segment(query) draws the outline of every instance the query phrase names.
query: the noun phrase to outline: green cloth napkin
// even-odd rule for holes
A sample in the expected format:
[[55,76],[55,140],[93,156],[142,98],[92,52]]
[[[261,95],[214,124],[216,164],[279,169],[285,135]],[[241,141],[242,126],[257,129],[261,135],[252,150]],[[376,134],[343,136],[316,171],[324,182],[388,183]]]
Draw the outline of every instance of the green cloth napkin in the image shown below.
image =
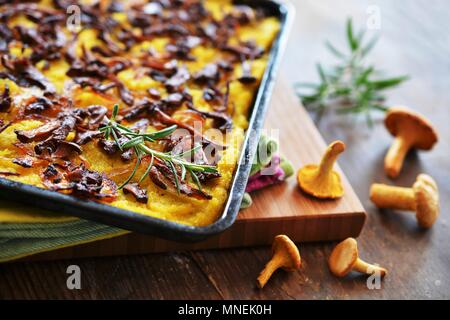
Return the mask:
[[34,254],[80,244],[118,236],[127,233],[124,230],[117,228],[81,219],[68,222],[44,223],[0,223],[0,262],[10,261]]

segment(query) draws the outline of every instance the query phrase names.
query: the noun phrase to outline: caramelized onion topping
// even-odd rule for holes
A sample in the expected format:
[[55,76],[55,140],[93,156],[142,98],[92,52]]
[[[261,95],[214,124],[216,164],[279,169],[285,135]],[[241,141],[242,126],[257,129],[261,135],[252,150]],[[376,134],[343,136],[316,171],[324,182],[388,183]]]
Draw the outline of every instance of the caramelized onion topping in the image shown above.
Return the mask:
[[137,201],[143,203],[147,203],[148,199],[147,191],[146,190],[141,188],[138,183],[130,183],[125,186],[124,186],[123,190],[125,194],[129,194],[129,193],[133,195]]
[[117,195],[117,185],[105,176],[97,172],[86,169],[83,165],[77,166],[62,166],[58,164],[50,164],[42,171],[40,176],[44,184],[48,189],[56,191],[64,191],[79,197],[110,202],[116,199]]
[[9,86],[6,84],[5,84],[3,93],[2,94],[0,97],[0,112],[7,112],[11,106],[11,100]]
[[[103,127],[107,126],[111,114],[105,106],[95,105],[78,109],[66,94],[72,87],[88,88],[100,96],[110,99],[112,91],[126,105],[114,120],[137,132],[145,132],[150,125],[157,129],[175,125],[189,132],[184,142],[173,135],[161,140],[161,147],[168,153],[199,137],[204,144],[192,156],[195,164],[216,165],[218,155],[206,156],[203,147],[211,145],[222,150],[226,147],[207,138],[200,130],[194,129],[194,122],[212,119],[214,127],[224,131],[232,128],[232,113],[228,104],[230,83],[237,80],[245,84],[254,84],[258,80],[251,72],[250,62],[264,55],[264,50],[251,41],[237,42],[233,40],[238,29],[262,17],[262,13],[245,5],[237,5],[219,20],[207,11],[202,1],[160,0],[149,3],[136,1],[131,4],[114,1],[95,1],[89,4],[73,0],[51,0],[52,8],[44,8],[33,1],[0,1],[0,79],[9,79],[20,87],[41,89],[42,94],[32,96],[17,104],[12,97],[7,84],[0,94],[0,112],[8,112],[8,122],[0,119],[0,133],[13,123],[26,119],[37,119],[44,124],[29,130],[14,130],[19,142],[15,144],[20,155],[12,161],[25,168],[38,167],[44,185],[49,189],[97,200],[112,201],[117,195],[117,186],[104,175],[86,168],[81,146],[93,141],[107,154],[118,156],[126,163],[137,157],[133,148],[121,151],[115,141],[105,140]],[[179,192],[196,199],[211,199],[210,195],[192,186],[176,175],[183,175],[162,161],[157,161],[149,172],[149,177],[159,188],[166,189],[176,187]],[[73,5],[80,6],[82,28],[94,30],[99,41],[92,47],[81,46],[81,55],[77,55],[79,33],[66,32],[67,9]],[[66,75],[72,79],[62,95],[57,93],[55,87],[44,75],[54,62],[64,59],[70,65]],[[136,77],[149,76],[166,89],[151,88],[144,92],[132,91],[118,77],[119,72],[129,69],[136,73]],[[212,46],[223,53],[192,75],[184,63],[196,60],[195,49],[200,46]],[[136,45],[160,36],[169,38],[163,54],[151,49],[139,53],[138,59],[129,59],[130,49]],[[211,106],[212,111],[202,111],[196,108],[193,98],[188,90],[192,85],[203,90],[203,99]],[[136,182],[124,186],[124,192],[133,194],[137,201],[145,203],[149,200],[145,191]],[[32,28],[22,25],[11,26],[10,20],[22,14],[37,25]],[[10,54],[10,47],[17,45],[32,52],[19,58]],[[219,173],[199,173],[195,176],[202,182],[219,177]],[[131,26],[115,18],[116,11],[125,13]],[[234,65],[242,62],[242,77],[234,77]],[[127,142],[128,138],[118,135],[119,143]],[[222,87],[226,82],[226,90]]]

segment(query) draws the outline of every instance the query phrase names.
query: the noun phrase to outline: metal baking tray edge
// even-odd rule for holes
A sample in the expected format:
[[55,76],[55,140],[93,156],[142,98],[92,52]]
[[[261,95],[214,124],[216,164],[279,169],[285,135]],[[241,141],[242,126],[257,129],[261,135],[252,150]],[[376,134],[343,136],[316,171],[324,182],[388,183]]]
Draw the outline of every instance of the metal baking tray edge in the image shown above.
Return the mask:
[[47,209],[51,211],[62,213],[140,233],[153,235],[170,240],[184,242],[200,241],[223,231],[230,227],[236,219],[251,167],[251,163],[257,146],[261,129],[264,123],[265,116],[274,86],[275,78],[287,40],[288,34],[293,21],[294,11],[292,5],[274,0],[243,0],[234,2],[268,10],[270,14],[280,19],[281,27],[279,32],[272,45],[267,66],[256,95],[249,122],[249,127],[242,147],[242,151],[235,172],[227,201],[222,214],[220,218],[210,225],[199,227],[190,226],[141,214],[88,200],[86,200],[6,179],[0,177],[0,198],[7,200],[25,203],[32,206]]

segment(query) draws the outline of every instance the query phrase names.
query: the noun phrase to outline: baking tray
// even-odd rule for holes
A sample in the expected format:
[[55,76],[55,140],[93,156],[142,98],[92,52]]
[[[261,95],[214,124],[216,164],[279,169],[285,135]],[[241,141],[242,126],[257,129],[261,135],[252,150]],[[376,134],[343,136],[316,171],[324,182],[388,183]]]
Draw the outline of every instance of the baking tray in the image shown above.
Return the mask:
[[267,66],[255,97],[254,103],[249,121],[249,127],[243,143],[242,149],[229,192],[229,195],[220,218],[210,225],[199,227],[189,226],[178,223],[144,215],[134,212],[121,209],[89,200],[85,200],[68,195],[9,180],[4,178],[0,178],[0,198],[25,203],[32,206],[70,215],[140,233],[153,235],[175,241],[199,241],[224,231],[233,224],[237,216],[250,172],[253,156],[256,151],[260,133],[274,86],[275,76],[281,60],[281,56],[286,44],[289,30],[293,20],[294,10],[291,5],[273,0],[242,0],[233,2],[237,4],[244,4],[265,10],[270,16],[275,16],[280,20],[281,26],[280,30],[272,45]]

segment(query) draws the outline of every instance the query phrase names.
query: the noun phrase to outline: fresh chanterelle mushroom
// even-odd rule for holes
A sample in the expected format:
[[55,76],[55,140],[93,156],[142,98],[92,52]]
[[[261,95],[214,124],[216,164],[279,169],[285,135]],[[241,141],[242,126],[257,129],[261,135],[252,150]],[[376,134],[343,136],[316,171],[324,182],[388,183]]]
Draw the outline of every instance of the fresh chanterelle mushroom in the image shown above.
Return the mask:
[[374,265],[369,264],[360,259],[358,252],[357,243],[354,238],[348,238],[336,246],[332,252],[329,258],[328,263],[330,270],[333,274],[339,277],[343,277],[353,270],[363,273],[370,274],[379,274],[382,278],[387,274],[387,270],[381,267]]
[[305,166],[298,171],[298,184],[303,191],[315,197],[325,199],[335,199],[341,197],[344,192],[339,174],[335,171],[333,169],[334,164],[339,154],[345,150],[345,144],[341,141],[335,141],[329,145],[319,165],[311,164]]
[[381,184],[372,184],[370,192],[370,199],[377,207],[394,209],[407,210],[415,212],[418,223],[421,227],[428,228],[432,226],[436,220],[439,214],[439,193],[437,185],[433,178],[425,174],[420,174],[411,188],[407,188],[392,186]]
[[263,288],[272,275],[277,269],[281,268],[286,271],[294,271],[300,268],[301,264],[301,257],[298,249],[296,245],[285,235],[279,235],[274,238],[272,249],[273,255],[271,260],[267,263],[265,267],[262,271],[257,279],[257,283],[259,288]]
[[385,125],[389,132],[395,137],[394,141],[386,155],[384,165],[386,174],[390,177],[394,178],[397,177],[402,167],[405,156],[410,149],[415,148],[425,150],[430,150],[439,138],[430,121],[420,114],[405,107],[390,108],[385,118]]

